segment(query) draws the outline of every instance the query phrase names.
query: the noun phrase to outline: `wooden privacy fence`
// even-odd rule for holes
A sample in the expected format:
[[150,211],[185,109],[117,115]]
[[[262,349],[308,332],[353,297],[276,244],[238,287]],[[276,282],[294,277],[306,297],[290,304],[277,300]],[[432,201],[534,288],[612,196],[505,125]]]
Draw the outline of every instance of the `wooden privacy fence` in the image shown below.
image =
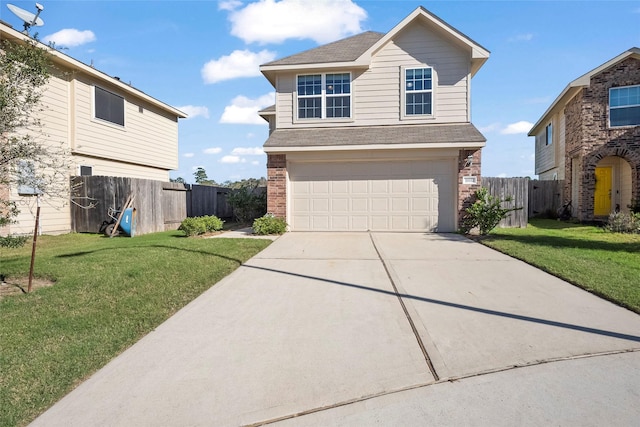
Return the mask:
[[509,213],[509,216],[500,222],[499,227],[507,228],[510,227],[526,227],[529,218],[539,216],[549,216],[553,217],[562,206],[562,189],[565,181],[547,181],[531,180],[528,178],[506,178],[482,177],[482,186],[487,188],[491,195],[499,197],[503,199],[510,196],[513,198],[512,202],[503,203],[503,207],[522,207],[523,209]]
[[[74,232],[84,232],[95,233],[99,232],[104,221],[110,220],[107,213],[109,207],[118,209],[124,204],[127,197],[131,195],[135,197],[133,205],[136,209],[137,217],[136,234],[142,234],[177,229],[184,218],[194,216],[215,215],[221,218],[231,217],[233,211],[226,201],[231,189],[211,186],[202,186],[142,179],[101,176],[77,176],[71,178],[72,186],[76,187],[71,205],[71,227]],[[95,206],[89,209],[85,208],[90,202]]]
[[512,201],[503,203],[503,207],[507,208],[522,207],[523,209],[510,212],[507,217],[500,222],[498,226],[503,228],[526,227],[528,222],[528,178],[504,178],[482,177],[482,186],[488,189],[490,195],[499,197],[501,200],[511,196]]

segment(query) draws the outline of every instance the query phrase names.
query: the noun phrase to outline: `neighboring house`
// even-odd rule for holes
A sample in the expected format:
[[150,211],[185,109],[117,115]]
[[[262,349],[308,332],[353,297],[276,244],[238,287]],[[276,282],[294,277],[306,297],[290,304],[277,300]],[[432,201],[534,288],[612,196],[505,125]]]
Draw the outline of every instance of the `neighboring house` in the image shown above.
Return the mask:
[[[178,119],[187,117],[184,113],[148,95],[115,77],[109,76],[56,50],[50,50],[52,62],[56,65],[42,97],[41,130],[31,130],[37,137],[41,132],[47,144],[62,144],[70,152],[69,175],[97,175],[127,177],[169,181],[169,171],[178,167]],[[41,232],[51,234],[69,232],[71,228],[69,196],[61,198],[43,198],[41,205]],[[11,200],[17,202],[21,212],[16,223],[0,229],[1,234],[33,233],[35,197],[19,195],[19,188],[0,189],[10,193]],[[17,42],[24,40],[26,36],[7,25],[0,23],[0,38]]]
[[628,212],[630,204],[640,204],[640,49],[632,48],[571,82],[566,87],[531,130],[528,136],[535,136],[535,171],[541,180],[564,180],[563,202],[572,201],[573,216],[584,221],[601,219],[616,211]]
[[268,212],[286,218],[292,231],[367,231],[455,231],[465,207],[472,202],[472,194],[480,186],[480,154],[486,140],[471,123],[470,104],[471,79],[489,57],[489,51],[420,6],[388,33],[367,32],[262,65],[260,70],[276,89],[276,105],[259,112],[270,125],[270,135],[263,148],[267,154],[268,192]]

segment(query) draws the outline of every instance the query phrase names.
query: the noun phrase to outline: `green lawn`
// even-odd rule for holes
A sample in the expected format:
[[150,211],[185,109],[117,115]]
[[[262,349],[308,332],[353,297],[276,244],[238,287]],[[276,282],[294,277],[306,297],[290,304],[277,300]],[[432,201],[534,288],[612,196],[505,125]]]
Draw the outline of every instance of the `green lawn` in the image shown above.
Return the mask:
[[605,232],[599,227],[574,224],[550,220],[532,220],[526,229],[496,229],[481,243],[540,268],[631,310],[640,313],[640,234],[622,234]]
[[[39,237],[35,270],[38,277],[54,280],[54,286],[39,289],[27,295],[20,294],[0,299],[0,426],[25,425],[115,356],[130,346],[178,310],[268,245],[271,241],[258,239],[217,239],[185,238],[178,232],[165,232],[130,238],[107,238],[96,235],[75,234]],[[8,276],[7,282],[28,273],[31,244],[19,249],[0,249],[0,273]]]

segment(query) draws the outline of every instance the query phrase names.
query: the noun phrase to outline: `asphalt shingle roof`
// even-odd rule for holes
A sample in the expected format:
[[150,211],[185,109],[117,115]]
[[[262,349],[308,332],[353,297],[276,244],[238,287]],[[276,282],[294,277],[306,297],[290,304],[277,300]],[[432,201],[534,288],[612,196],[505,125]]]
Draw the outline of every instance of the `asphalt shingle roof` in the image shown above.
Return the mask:
[[378,32],[368,31],[363,33],[324,45],[293,55],[264,64],[262,66],[296,65],[307,64],[340,62],[347,62],[354,61],[384,36],[384,34]]
[[327,128],[278,129],[273,132],[265,143],[265,148],[272,147],[301,147],[355,145],[380,144],[447,143],[477,143],[486,141],[483,135],[471,123],[461,124],[431,125],[408,125],[353,127]]

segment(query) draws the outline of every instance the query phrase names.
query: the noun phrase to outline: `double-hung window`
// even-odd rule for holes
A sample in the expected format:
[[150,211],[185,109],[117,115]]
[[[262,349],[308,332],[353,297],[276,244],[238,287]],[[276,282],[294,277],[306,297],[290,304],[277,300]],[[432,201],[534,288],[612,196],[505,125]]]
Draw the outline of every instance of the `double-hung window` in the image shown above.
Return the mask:
[[632,126],[636,126],[640,125],[640,85],[635,86],[628,86],[624,87],[610,88],[609,93],[609,122],[611,127]]
[[94,112],[95,118],[107,121],[117,125],[124,126],[124,98],[98,87],[95,87],[94,96]]
[[428,115],[433,115],[433,72],[431,67],[424,68],[408,68],[404,69],[405,99],[405,116]]
[[351,117],[351,78],[350,73],[336,73],[334,74],[325,74],[299,75],[297,78],[297,85],[298,119],[323,119],[346,118]]

